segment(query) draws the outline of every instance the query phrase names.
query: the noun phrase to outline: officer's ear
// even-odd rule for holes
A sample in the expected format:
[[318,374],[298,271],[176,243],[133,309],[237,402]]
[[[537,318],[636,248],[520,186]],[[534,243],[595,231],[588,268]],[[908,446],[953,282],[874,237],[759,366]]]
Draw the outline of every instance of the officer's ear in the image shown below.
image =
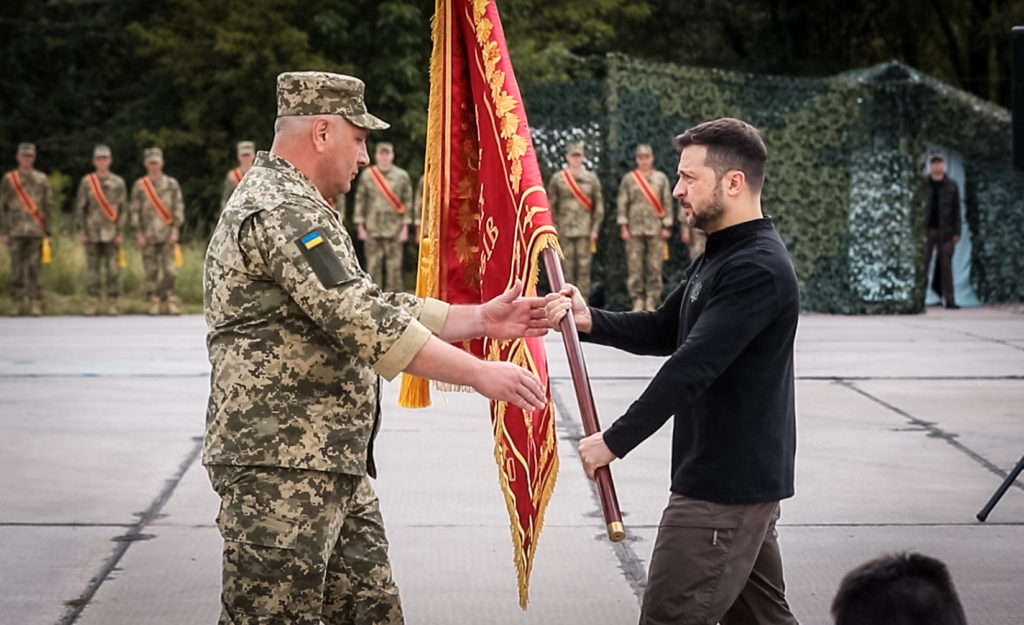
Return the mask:
[[319,153],[326,152],[328,142],[334,130],[328,117],[315,117],[310,125],[310,134],[315,150]]

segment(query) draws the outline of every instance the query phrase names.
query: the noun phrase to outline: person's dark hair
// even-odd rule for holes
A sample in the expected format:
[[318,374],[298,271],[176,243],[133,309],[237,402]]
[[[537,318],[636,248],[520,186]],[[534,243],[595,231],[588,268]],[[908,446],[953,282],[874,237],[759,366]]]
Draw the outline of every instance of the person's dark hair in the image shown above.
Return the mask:
[[965,614],[945,565],[937,559],[917,553],[903,553],[883,556],[862,564],[849,572],[841,582],[831,607],[832,615],[836,625],[967,625]]
[[758,130],[753,126],[735,118],[722,118],[698,125],[675,137],[673,144],[679,152],[691,145],[700,145],[707,146],[705,165],[713,169],[718,180],[730,170],[742,171],[746,178],[747,183],[754,191],[758,191],[763,187],[767,154],[766,148]]
[[931,164],[937,162],[944,162],[944,158],[940,155],[934,155],[929,159],[929,164]]

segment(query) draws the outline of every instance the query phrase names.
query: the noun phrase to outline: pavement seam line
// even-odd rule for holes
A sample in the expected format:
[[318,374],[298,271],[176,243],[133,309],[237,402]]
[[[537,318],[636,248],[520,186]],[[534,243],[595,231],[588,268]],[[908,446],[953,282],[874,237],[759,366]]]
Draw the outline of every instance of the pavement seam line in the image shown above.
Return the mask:
[[58,622],[58,625],[72,625],[91,602],[96,593],[117,566],[131,545],[143,537],[142,530],[156,519],[187,471],[200,455],[203,443],[202,437],[194,437],[195,442],[173,477],[167,481],[161,492],[139,516],[139,520],[135,523],[122,535],[111,539],[117,543],[113,552],[102,565],[100,571],[92,578],[84,591],[76,598],[65,603],[68,607],[64,614]]
[[[835,382],[873,401],[908,420],[911,425],[926,431],[929,437],[941,439],[998,477],[1002,480],[1006,478],[1008,473],[981,455],[957,440],[957,434],[945,431],[933,422],[926,421],[913,416],[907,412],[858,387],[853,383],[847,380],[840,379]],[[1024,492],[1024,487],[1018,480],[1011,485]]]
[[[632,537],[627,534],[626,540],[618,543],[609,542],[619,563],[619,567],[637,600],[641,606],[646,584],[646,570],[642,561],[632,546]],[[574,413],[568,409],[566,404],[558,390],[561,385],[558,382],[551,384],[552,396],[559,416],[559,420],[567,432],[569,440],[577,444],[585,435],[581,421],[572,419],[568,416]],[[599,494],[595,483],[588,479],[592,501],[595,503],[597,516],[603,518]]]

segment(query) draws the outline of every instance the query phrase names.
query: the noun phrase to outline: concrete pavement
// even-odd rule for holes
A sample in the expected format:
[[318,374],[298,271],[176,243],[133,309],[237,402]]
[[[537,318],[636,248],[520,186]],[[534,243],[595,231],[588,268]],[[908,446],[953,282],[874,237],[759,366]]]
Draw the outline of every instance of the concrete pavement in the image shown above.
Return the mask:
[[[198,458],[208,384],[203,320],[187,317],[0,319],[0,624],[162,625],[217,622],[220,540],[213,522],[218,505]],[[798,452],[797,497],[784,503],[780,533],[791,603],[802,624],[829,624],[828,607],[841,576],[854,565],[886,551],[919,550],[947,561],[972,623],[1016,625],[1024,621],[1024,478],[1011,488],[984,525],[973,517],[1024,452],[1024,314],[1012,308],[977,308],[900,317],[802,316],[797,346]],[[497,483],[485,401],[476,395],[434,393],[434,406],[417,412],[396,407],[397,383],[385,385],[384,423],[378,446],[378,490],[389,532],[392,558],[409,625],[460,623],[596,625],[634,623],[661,509],[667,498],[670,430],[663,429],[613,469],[629,538],[618,546],[606,542],[595,493],[575,460],[574,442],[582,434],[560,338],[553,334],[548,342],[562,465],[535,559],[529,610],[518,609],[507,514]],[[660,361],[585,346],[599,417],[609,424],[641,391]]]

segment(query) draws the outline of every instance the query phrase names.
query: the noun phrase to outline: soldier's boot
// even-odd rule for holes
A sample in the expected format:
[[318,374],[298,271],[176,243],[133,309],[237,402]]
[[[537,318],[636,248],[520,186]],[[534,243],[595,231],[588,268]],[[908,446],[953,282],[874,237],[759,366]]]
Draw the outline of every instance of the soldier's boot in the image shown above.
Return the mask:
[[42,312],[42,301],[38,299],[35,299],[31,301],[30,315],[35,316],[41,316]]
[[646,310],[656,310],[659,304],[658,297],[649,296],[646,300]]
[[167,303],[167,308],[168,314],[175,315],[180,314],[180,299],[176,296],[169,296]]
[[100,305],[99,298],[95,297],[89,297],[86,302],[84,308],[84,314],[87,316],[95,316],[98,312]]
[[633,306],[632,311],[640,311],[644,310],[644,298],[640,297],[634,297],[633,300]]
[[10,316],[16,317],[25,314],[25,307],[21,299],[12,299],[10,305]]
[[117,297],[108,298],[106,308],[106,314],[108,315],[115,316],[119,314],[117,304]]
[[159,297],[154,296],[150,298],[150,305],[148,313],[150,315],[156,315],[160,314],[160,306],[161,302]]

